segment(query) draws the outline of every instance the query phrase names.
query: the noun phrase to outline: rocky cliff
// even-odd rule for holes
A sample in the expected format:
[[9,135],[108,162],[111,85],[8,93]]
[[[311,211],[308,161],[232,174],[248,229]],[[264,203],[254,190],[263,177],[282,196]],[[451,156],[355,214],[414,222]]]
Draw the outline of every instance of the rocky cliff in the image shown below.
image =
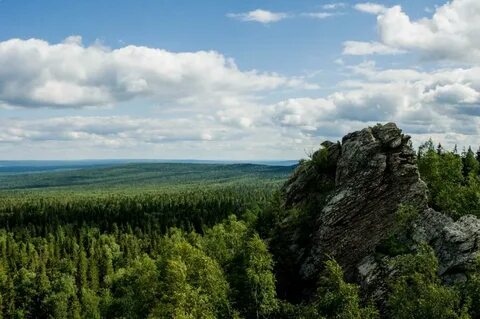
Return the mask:
[[396,213],[401,203],[413,207],[420,213],[414,224],[414,229],[410,245],[412,250],[421,243],[426,242],[434,248],[440,264],[440,275],[453,280],[461,279],[465,270],[471,268],[480,249],[480,220],[472,216],[466,216],[455,222],[450,218],[427,207],[428,194],[426,185],[420,178],[416,162],[416,157],[411,145],[410,137],[406,135],[393,123],[371,127],[346,135],[340,143],[324,142],[321,149],[312,155],[312,160],[301,164],[283,188],[286,207],[295,207],[313,203],[314,222],[313,233],[308,235],[311,241],[307,251],[302,252],[299,270],[301,277],[307,280],[315,280],[322,268],[326,258],[334,257],[344,269],[348,279],[358,281],[365,287],[375,285],[375,294],[381,294],[379,281],[386,275],[385,263],[375,257],[374,253],[379,244],[396,231]]

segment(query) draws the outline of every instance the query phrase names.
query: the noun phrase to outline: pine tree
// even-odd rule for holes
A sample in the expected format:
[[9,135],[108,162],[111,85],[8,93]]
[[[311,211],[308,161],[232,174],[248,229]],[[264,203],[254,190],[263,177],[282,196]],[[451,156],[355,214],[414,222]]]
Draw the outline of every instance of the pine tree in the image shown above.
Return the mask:
[[248,300],[250,314],[254,314],[256,318],[266,317],[274,312],[278,306],[278,302],[276,298],[275,283],[275,278],[273,274],[273,262],[272,257],[268,251],[266,244],[261,240],[259,236],[255,234],[247,243],[247,251],[245,269],[246,273],[247,295],[243,296]]
[[97,255],[92,249],[90,254],[88,272],[89,270],[89,280],[90,284],[89,286],[94,292],[98,292],[100,287],[99,272],[97,260]]
[[437,147],[437,153],[438,155],[442,155],[444,152],[444,150],[440,142]]
[[79,256],[77,270],[77,285],[80,292],[83,288],[88,288],[88,262],[86,254],[84,249],[81,245]]
[[478,176],[480,164],[475,157],[475,153],[472,150],[470,146],[462,159],[463,161],[463,174],[466,178],[471,173]]

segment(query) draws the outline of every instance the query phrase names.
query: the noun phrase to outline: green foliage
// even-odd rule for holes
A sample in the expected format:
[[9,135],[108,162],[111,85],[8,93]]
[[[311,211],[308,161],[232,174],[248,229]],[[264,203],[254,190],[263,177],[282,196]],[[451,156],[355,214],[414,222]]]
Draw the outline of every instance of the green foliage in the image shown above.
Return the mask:
[[198,164],[176,163],[137,163],[133,164],[114,165],[107,167],[86,168],[82,169],[62,170],[51,172],[10,174],[0,173],[0,190],[44,190],[75,192],[84,191],[89,192],[116,192],[134,188],[139,191],[179,188],[204,187],[220,186],[225,188],[237,185],[262,185],[266,186],[273,185],[279,186],[294,169],[288,166],[274,166],[247,164]]
[[313,167],[319,172],[323,171],[327,171],[333,168],[335,163],[331,163],[329,160],[328,156],[329,156],[328,148],[324,147],[319,150],[315,152],[310,156],[310,160],[305,163],[307,163]]
[[189,243],[179,231],[173,231],[165,240],[162,246],[162,254],[159,260],[160,278],[165,278],[160,288],[162,292],[161,302],[153,313],[163,314],[159,317],[211,318],[227,316],[229,285],[220,266],[217,261],[209,257],[205,252]]
[[201,232],[202,228],[212,226],[220,222],[231,214],[242,216],[249,210],[266,205],[271,193],[276,189],[272,186],[266,187],[260,184],[256,186],[240,185],[231,188],[205,187],[194,189],[175,189],[164,191],[152,191],[143,193],[134,191],[113,192],[104,194],[90,193],[24,193],[2,197],[0,192],[0,225],[7,225],[7,229],[30,227],[35,228],[35,232],[45,232],[57,225],[72,224],[80,226],[91,225],[98,228],[102,231],[111,231],[115,225],[120,226],[129,224],[132,229],[148,227],[155,227],[163,232],[173,227]]
[[315,303],[319,313],[327,318],[350,319],[365,319],[378,317],[378,311],[372,306],[362,307],[360,303],[359,286],[345,282],[342,270],[338,263],[331,259],[325,263],[325,270],[326,274],[320,279],[319,287],[317,293],[317,299]]
[[238,220],[236,216],[247,216],[255,223],[256,215],[275,188],[274,184],[265,184],[259,180],[258,185],[238,184],[223,187],[207,186],[200,188],[174,188],[156,191],[126,190],[102,193],[91,192],[87,193],[52,192],[4,193],[0,195],[0,220],[4,226],[0,231],[0,317],[81,318],[219,318],[238,317],[240,313],[248,318],[266,317],[276,309],[275,279],[272,273],[273,262],[266,245],[245,222]]
[[264,318],[275,312],[278,306],[278,301],[276,297],[275,284],[275,278],[273,274],[273,259],[265,243],[256,233],[249,230],[244,222],[239,221],[232,215],[228,220],[206,231],[202,241],[202,245],[205,251],[213,258],[219,262],[225,272],[231,287],[231,296],[240,313],[244,315],[248,318]]
[[419,147],[418,165],[420,173],[423,180],[427,183],[430,193],[430,197],[431,204],[434,208],[450,215],[455,219],[467,214],[473,214],[480,217],[480,178],[478,174],[480,165],[473,152],[470,148],[460,156],[454,152],[436,151],[433,146],[433,142],[430,141]]
[[130,318],[138,318],[145,317],[155,305],[160,296],[160,286],[158,280],[158,274],[157,267],[154,260],[147,255],[143,255],[134,260],[125,268],[121,268],[117,270],[110,280],[110,287],[112,298],[111,304],[109,306],[109,315],[115,317],[124,316]]
[[412,224],[418,216],[419,212],[416,208],[409,205],[401,204],[398,209],[395,216],[395,225],[394,229],[389,237],[380,243],[376,249],[377,252],[391,256],[395,256],[408,253],[410,252],[410,243],[411,245],[410,234],[411,226]]
[[278,310],[278,301],[276,297],[272,258],[265,243],[241,221],[232,215],[225,221],[205,230],[203,235],[193,232],[187,233],[179,229],[171,229],[165,234],[157,227],[150,225],[133,230],[129,224],[112,226],[110,232],[102,232],[97,228],[90,226],[61,225],[38,232],[35,228],[0,230],[0,316],[28,318],[33,316],[59,318],[220,318],[238,317],[240,313],[247,318],[267,318]]
[[466,306],[468,306],[469,312],[468,312],[471,318],[480,318],[480,256],[477,256],[477,260],[474,268],[467,272],[467,280],[461,285],[460,285],[463,301]]
[[407,230],[419,215],[419,213],[417,209],[411,205],[401,204],[398,209],[395,217],[396,221],[395,225],[397,229],[397,232],[399,232]]
[[463,165],[463,174],[464,176],[468,176],[471,174],[475,176],[479,174],[480,168],[480,164],[476,158],[475,154],[471,148],[472,147],[469,147],[466,153],[462,155]]
[[434,319],[451,318],[469,318],[465,308],[461,306],[460,294],[454,289],[442,285],[437,275],[438,267],[438,262],[431,248],[425,245],[421,247],[419,252],[415,254],[408,254],[396,257],[393,262],[393,267],[396,271],[394,278],[390,284],[391,292],[388,299],[388,307],[389,315],[393,318],[405,319],[410,318]]
[[[324,272],[316,287],[316,294],[310,299],[304,298],[304,283],[299,275],[297,255],[292,255],[292,246],[297,251],[309,251],[318,213],[333,186],[335,170],[324,147],[296,169],[308,171],[304,186],[314,194],[309,203],[293,209],[287,209],[279,187],[291,168],[263,168],[245,165],[231,167],[214,165],[206,167],[157,165],[137,165],[80,172],[76,171],[29,175],[23,179],[1,176],[0,188],[17,190],[0,192],[0,318],[314,318],[364,319],[379,317],[374,305],[366,303],[357,285],[345,281],[342,270],[334,260],[326,261]],[[480,318],[480,271],[473,271],[461,290],[443,285],[437,275],[438,263],[430,248],[424,247],[414,254],[409,250],[409,227],[418,214],[411,206],[399,206],[394,234],[380,247],[380,251],[393,257],[394,279],[389,283],[390,291],[387,304],[388,316],[395,318]],[[421,176],[429,186],[432,205],[456,218],[471,212],[480,217],[480,194],[479,163],[471,149],[459,155],[428,142],[419,149],[419,165]],[[43,186],[51,190],[27,191],[21,188]],[[99,182],[92,192],[84,190],[93,181]],[[71,188],[62,188],[69,183],[76,184]],[[136,186],[127,189],[126,183]]]
[[469,306],[469,313],[472,318],[480,318],[480,273],[477,271],[470,275],[463,288],[463,295],[464,299]]
[[245,282],[246,286],[244,290],[246,293],[241,298],[246,298],[247,303],[250,303],[247,309],[247,314],[255,313],[257,318],[264,318],[271,314],[276,310],[278,305],[276,300],[275,281],[273,274],[273,261],[265,243],[255,234],[247,243],[245,257]]

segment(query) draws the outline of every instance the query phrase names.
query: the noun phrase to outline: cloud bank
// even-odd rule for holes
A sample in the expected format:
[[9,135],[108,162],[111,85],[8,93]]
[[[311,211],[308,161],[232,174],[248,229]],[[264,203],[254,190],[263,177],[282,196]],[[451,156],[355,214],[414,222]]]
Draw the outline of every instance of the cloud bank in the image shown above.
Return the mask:
[[284,87],[295,87],[303,84],[297,79],[290,79],[275,74],[261,73],[254,70],[248,71],[240,71],[233,61],[214,51],[206,51],[175,53],[160,49],[136,46],[128,46],[113,50],[97,45],[83,46],[79,37],[69,37],[63,43],[53,44],[37,39],[24,40],[16,39],[0,42],[0,104],[9,106],[75,108],[89,106],[103,106],[131,100],[138,97],[151,99],[159,103],[182,103],[191,101],[210,102],[217,102],[226,97],[250,95],[256,92]]
[[[367,42],[349,40],[344,43],[342,63],[337,66],[344,75],[344,80],[339,82],[327,93],[318,91],[301,77],[290,77],[253,70],[241,70],[234,61],[215,51],[205,51],[176,53],[156,48],[128,46],[113,50],[99,45],[84,46],[79,37],[70,37],[61,43],[53,44],[38,39],[24,40],[16,39],[0,42],[0,105],[31,110],[47,107],[62,110],[71,110],[75,115],[37,118],[0,118],[0,150],[6,155],[23,144],[23,149],[52,150],[50,154],[74,148],[86,154],[100,154],[104,157],[123,155],[125,150],[164,157],[173,152],[179,157],[218,158],[296,158],[304,156],[323,139],[335,140],[350,131],[380,122],[395,121],[418,142],[431,137],[447,146],[455,144],[478,146],[480,133],[480,37],[480,1],[455,0],[437,8],[428,18],[412,19],[398,5],[389,8],[373,3],[357,4],[354,9],[376,16],[377,39]],[[136,100],[146,100],[157,112],[136,116],[127,115],[95,116],[84,114],[86,107],[116,106],[120,103],[127,104]],[[418,62],[415,67],[392,67],[393,63],[407,55]],[[373,61],[378,55],[390,55],[390,66]],[[349,55],[370,57],[359,64],[351,64]],[[428,68],[422,62],[429,61]]]

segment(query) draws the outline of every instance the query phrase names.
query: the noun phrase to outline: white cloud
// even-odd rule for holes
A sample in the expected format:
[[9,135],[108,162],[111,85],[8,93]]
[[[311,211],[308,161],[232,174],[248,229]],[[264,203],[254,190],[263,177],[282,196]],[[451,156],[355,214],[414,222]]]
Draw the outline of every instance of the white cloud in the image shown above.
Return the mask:
[[429,91],[427,95],[427,100],[441,104],[476,104],[480,103],[480,92],[473,88],[467,83],[450,83],[452,84],[438,85]]
[[[337,84],[332,93],[319,98],[299,97],[279,102],[269,107],[269,116],[273,124],[282,127],[282,134],[303,141],[310,137],[324,138],[330,136],[335,140],[347,132],[380,122],[394,121],[418,142],[424,141],[431,137],[448,147],[454,144],[478,146],[480,133],[480,37],[480,2],[476,0],[454,0],[436,8],[430,18],[412,19],[398,6],[388,8],[382,5],[373,3],[362,3],[355,6],[356,10],[377,15],[377,29],[379,33],[379,40],[370,42],[350,41],[344,42],[343,55],[393,55],[407,52],[419,53],[421,57],[430,62],[428,70],[423,68],[421,63],[415,67],[393,68],[378,68],[373,60],[352,66],[341,64],[347,79]],[[438,60],[449,60],[447,65]]]
[[271,108],[271,114],[273,121],[283,126],[294,127],[309,131],[316,130],[319,118],[331,118],[331,114],[335,112],[335,104],[329,100],[321,98],[316,99],[310,98],[293,98],[278,103]]
[[127,116],[74,116],[37,119],[16,119],[0,118],[0,147],[3,159],[31,158],[31,154],[35,154],[35,159],[102,158],[175,158],[215,159],[253,159],[260,160],[280,158],[293,159],[305,156],[304,147],[314,147],[316,140],[302,134],[289,134],[280,138],[278,126],[263,124],[255,127],[254,119],[243,113],[232,113],[226,112],[210,116],[191,115],[187,118],[168,119],[159,117],[146,118]]
[[337,138],[349,131],[379,122],[394,121],[408,133],[423,141],[431,136],[447,145],[471,143],[476,147],[480,133],[480,67],[443,69],[426,72],[410,69],[379,69],[370,61],[354,67],[350,67],[352,79],[339,84],[339,90],[323,98],[296,98],[277,103],[270,108],[272,122],[288,130],[289,134],[299,129],[305,134],[311,136],[333,136]]
[[441,6],[436,8],[431,18],[422,18],[414,21],[404,12],[400,6],[396,6],[389,8],[374,4],[360,4],[355,7],[359,10],[377,15],[377,26],[382,44],[401,50],[419,51],[426,59],[445,60],[460,62],[475,63],[480,62],[480,19],[480,0],[453,0]]
[[384,6],[379,4],[373,3],[368,3],[370,2],[366,3],[360,3],[355,5],[354,8],[359,11],[372,14],[379,14],[383,13],[388,9]]
[[50,153],[74,148],[76,156],[121,157],[128,153],[130,157],[150,157],[245,158],[252,154],[252,158],[293,158],[305,156],[305,150],[317,148],[320,140],[327,139],[336,140],[346,133],[379,122],[396,121],[400,127],[420,141],[433,137],[447,146],[457,143],[461,145],[478,143],[480,128],[480,67],[450,68],[426,72],[412,69],[380,69],[373,62],[368,61],[356,66],[344,66],[345,70],[350,70],[350,80],[338,83],[336,91],[323,97],[290,98],[270,105],[264,105],[253,101],[249,104],[234,97],[225,97],[221,104],[230,106],[218,110],[210,109],[206,112],[187,112],[169,119],[160,115],[149,118],[125,116],[80,116],[58,117],[34,120],[0,119],[0,150],[9,157],[11,150],[32,148],[42,150],[53,157],[63,155]]
[[342,53],[345,55],[368,55],[377,54],[381,55],[398,54],[405,52],[403,51],[386,45],[378,42],[369,42],[351,41],[347,41],[343,43],[344,48]]
[[256,9],[256,10],[244,13],[231,13],[227,14],[228,17],[238,19],[244,21],[251,21],[266,24],[279,21],[284,19],[288,17],[287,13],[277,12],[273,12],[261,9]]
[[113,50],[96,45],[86,47],[82,45],[80,37],[69,37],[63,43],[53,44],[37,39],[24,40],[16,39],[0,42],[0,104],[13,106],[36,107],[48,106],[53,107],[76,107],[108,105],[137,98],[148,98],[161,104],[172,104],[190,102],[200,104],[216,104],[225,97],[247,97],[261,91],[284,87],[303,86],[302,79],[286,78],[276,74],[261,73],[255,70],[240,71],[233,61],[214,51],[206,51],[175,53],[159,49],[135,46],[128,46]]
[[334,16],[339,14],[340,13],[326,12],[308,12],[310,13],[306,13],[302,14],[303,16],[313,18],[319,19],[323,19]]
[[0,142],[36,142],[55,141],[76,141],[94,146],[101,146],[124,147],[139,144],[158,144],[182,141],[226,140],[229,136],[239,133],[233,128],[226,129],[212,118],[204,117],[180,118],[169,120],[158,118],[141,118],[126,116],[93,116],[89,117],[79,116],[72,116],[68,117],[57,117],[39,120],[0,120],[1,125],[8,128],[0,132]]
[[333,10],[337,9],[344,8],[348,5],[347,4],[342,2],[339,2],[335,3],[331,3],[320,6],[325,10]]
[[[311,97],[302,97],[301,91],[278,91],[285,88],[315,88],[299,78],[286,77],[273,73],[240,70],[231,59],[212,51],[177,53],[145,47],[128,46],[113,50],[98,45],[84,46],[79,37],[69,37],[61,44],[52,44],[39,40],[13,40],[0,42],[0,106],[52,107],[77,107],[111,105],[136,99],[148,99],[158,107],[157,111],[182,109],[182,113],[170,113],[169,118],[158,112],[150,118],[123,116],[75,116],[33,120],[0,119],[0,151],[10,157],[10,150],[34,148],[47,150],[84,149],[95,155],[115,148],[121,154],[140,154],[133,157],[143,157],[147,154],[168,158],[162,154],[172,154],[176,157],[223,158],[246,158],[248,153],[258,158],[294,158],[305,154],[305,149],[318,147],[319,139],[337,139],[346,133],[379,122],[395,121],[404,131],[420,141],[431,137],[445,145],[478,145],[480,127],[480,1],[454,0],[435,10],[429,18],[412,19],[398,6],[388,8],[371,2],[355,5],[356,10],[377,15],[378,40],[370,42],[345,41],[343,51],[344,55],[397,54],[405,52],[418,52],[430,61],[445,59],[449,64],[429,64],[428,71],[420,67],[380,68],[371,60],[351,67],[348,60],[336,59],[347,79],[339,83],[326,95],[318,91]],[[293,15],[263,11],[269,14],[235,14],[230,16],[238,19],[266,23],[274,22]],[[274,102],[273,97],[292,93],[297,97]],[[324,18],[337,12],[321,12],[317,18]]]

